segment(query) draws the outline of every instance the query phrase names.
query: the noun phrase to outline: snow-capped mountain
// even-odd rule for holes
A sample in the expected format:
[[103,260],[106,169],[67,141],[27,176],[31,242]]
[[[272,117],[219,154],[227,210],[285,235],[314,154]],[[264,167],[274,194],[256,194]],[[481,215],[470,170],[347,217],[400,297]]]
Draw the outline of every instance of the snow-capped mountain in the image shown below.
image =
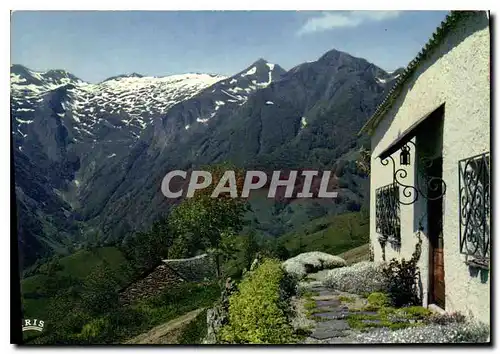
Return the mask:
[[[19,240],[23,258],[28,264],[56,249],[61,250],[85,238],[87,232],[98,233],[103,240],[123,239],[126,235],[148,227],[154,218],[167,212],[170,205],[159,191],[162,178],[169,169],[183,169],[226,160],[233,161],[241,165],[286,168],[296,166],[331,166],[345,154],[352,153],[359,141],[355,134],[365,121],[398,73],[388,73],[363,59],[334,50],[327,53],[316,61],[299,65],[287,72],[278,65],[260,59],[231,77],[206,74],[187,74],[162,77],[146,77],[136,73],[111,77],[99,83],[88,83],[63,70],[37,72],[18,65],[11,66],[11,115],[19,222]],[[351,193],[347,199],[359,204],[357,197]]]
[[196,127],[205,126],[217,116],[219,117],[245,104],[250,96],[258,90],[268,87],[273,82],[277,82],[286,71],[278,65],[267,62],[263,59],[259,59],[247,68],[237,74],[219,81],[190,99],[184,101],[170,110],[164,118],[164,123],[167,131],[181,127],[187,130]]
[[51,102],[56,115],[62,119],[71,137],[75,142],[87,139],[95,140],[103,138],[102,130],[127,128],[127,135],[137,139],[141,131],[155,118],[159,118],[172,106],[195,95],[204,89],[225,78],[224,76],[203,74],[188,74],[163,77],[146,77],[136,74],[111,78],[97,84],[87,83],[62,70],[53,70],[43,73],[30,70],[19,65],[11,66],[11,112],[15,120],[13,134],[22,150],[22,141],[28,134],[30,124],[34,122],[33,116],[38,116],[46,107],[48,102]]
[[[251,93],[266,86],[285,71],[278,66],[259,60],[240,74],[238,78],[207,74],[194,73],[161,77],[147,77],[136,73],[111,77],[99,83],[88,83],[63,70],[50,70],[46,72],[38,72],[19,65],[11,65],[11,117],[14,146],[18,164],[18,175],[22,174],[25,183],[19,186],[22,211],[36,219],[37,209],[44,209],[44,204],[37,200],[35,190],[42,188],[46,196],[51,194],[51,204],[61,206],[53,208],[50,219],[63,219],[76,217],[67,202],[74,206],[91,195],[91,188],[101,183],[100,175],[112,173],[114,165],[133,152],[142,133],[148,130],[155,130],[153,123],[161,125],[171,109],[195,98],[210,101],[210,113],[204,116],[200,113],[181,127],[175,134],[185,132],[188,125],[206,125],[208,119],[213,118],[223,105],[243,104]],[[40,174],[40,168],[47,178],[41,185],[28,182],[30,174]],[[33,245],[35,240],[27,242]],[[59,238],[55,243],[63,242]]]

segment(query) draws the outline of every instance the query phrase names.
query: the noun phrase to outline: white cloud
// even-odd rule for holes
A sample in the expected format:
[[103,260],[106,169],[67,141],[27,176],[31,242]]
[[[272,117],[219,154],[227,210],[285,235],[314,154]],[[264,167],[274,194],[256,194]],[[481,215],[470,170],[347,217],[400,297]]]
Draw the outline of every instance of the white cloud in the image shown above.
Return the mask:
[[398,17],[401,12],[399,11],[351,11],[347,12],[325,12],[319,16],[309,18],[303,26],[299,30],[297,33],[299,35],[330,30],[336,28],[356,27],[367,22],[378,22]]

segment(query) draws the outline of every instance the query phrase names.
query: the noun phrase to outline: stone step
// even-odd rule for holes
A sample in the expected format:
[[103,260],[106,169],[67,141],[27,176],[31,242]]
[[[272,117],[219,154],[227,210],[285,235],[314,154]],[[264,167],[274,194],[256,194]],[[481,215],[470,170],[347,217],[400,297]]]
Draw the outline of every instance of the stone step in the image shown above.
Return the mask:
[[344,332],[350,328],[346,320],[333,320],[332,321],[320,322],[310,336],[311,337],[317,339],[325,339],[329,338],[346,336],[348,333]]
[[346,318],[349,313],[345,311],[342,311],[337,310],[329,312],[315,313],[313,316],[313,318],[320,319],[329,319],[333,320],[338,319],[342,319]]
[[333,299],[329,300],[316,300],[316,305],[317,307],[321,307],[340,306],[341,302],[337,299]]

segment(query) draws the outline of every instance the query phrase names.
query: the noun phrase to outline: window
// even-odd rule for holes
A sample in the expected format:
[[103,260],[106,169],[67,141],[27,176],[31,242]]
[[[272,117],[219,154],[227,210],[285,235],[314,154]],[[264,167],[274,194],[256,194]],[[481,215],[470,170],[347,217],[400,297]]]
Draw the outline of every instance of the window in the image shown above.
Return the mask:
[[460,252],[472,257],[474,263],[481,265],[488,265],[490,255],[490,152],[464,159],[459,161],[459,196],[460,218]]
[[400,225],[399,191],[399,186],[394,183],[381,187],[376,190],[376,230],[379,235],[379,241],[384,247],[388,240],[394,247],[400,247],[401,242]]

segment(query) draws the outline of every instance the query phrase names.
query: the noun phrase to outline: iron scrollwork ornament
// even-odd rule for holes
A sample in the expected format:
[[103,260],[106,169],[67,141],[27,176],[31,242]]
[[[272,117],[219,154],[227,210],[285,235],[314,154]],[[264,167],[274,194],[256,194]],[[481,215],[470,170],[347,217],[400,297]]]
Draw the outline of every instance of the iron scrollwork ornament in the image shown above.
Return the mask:
[[480,155],[475,156],[459,161],[459,176],[460,230],[460,252],[474,258],[477,262],[487,264],[490,256],[490,158],[489,153],[485,153]]
[[[403,167],[396,169],[396,164],[394,159],[392,156],[388,156],[380,160],[382,165],[387,166],[391,161],[393,170],[393,182],[402,188],[401,192],[403,199],[399,195],[398,202],[403,205],[410,205],[416,202],[420,196],[426,199],[431,200],[442,198],[446,192],[446,185],[442,178],[435,176],[430,176],[427,172],[432,165],[434,161],[427,157],[421,157],[416,164],[418,175],[416,179],[416,186],[405,184],[404,181],[408,176],[408,171]],[[411,149],[408,143],[412,144],[415,151],[416,149],[415,145],[411,140],[401,148],[400,165],[406,166],[410,165],[410,151]]]

